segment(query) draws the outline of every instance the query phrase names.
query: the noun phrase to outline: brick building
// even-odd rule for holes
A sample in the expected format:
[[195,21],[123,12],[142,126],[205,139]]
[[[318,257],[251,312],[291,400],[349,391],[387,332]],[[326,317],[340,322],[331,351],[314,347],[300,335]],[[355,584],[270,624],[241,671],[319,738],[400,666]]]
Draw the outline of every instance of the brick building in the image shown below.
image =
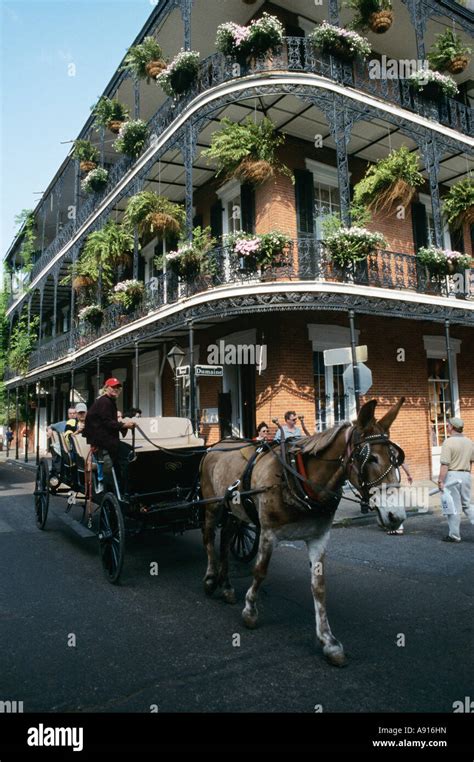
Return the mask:
[[[171,99],[153,84],[133,77],[119,66],[104,94],[126,105],[132,115],[147,122],[148,138],[138,158],[121,157],[113,147],[111,136],[90,117],[79,136],[98,148],[101,165],[109,171],[106,189],[88,196],[82,188],[79,161],[68,155],[35,210],[36,249],[32,268],[24,268],[21,233],[7,252],[12,291],[8,312],[12,332],[22,314],[39,315],[39,337],[25,373],[10,368],[7,381],[12,419],[20,418],[32,399],[30,446],[43,445],[46,421],[63,417],[70,400],[91,402],[104,379],[113,374],[124,382],[123,409],[138,404],[146,415],[174,415],[177,411],[192,417],[209,444],[226,435],[253,437],[257,423],[282,416],[289,408],[304,416],[308,430],[323,429],[354,415],[357,402],[342,380],[348,366],[324,366],[324,350],[351,346],[351,340],[366,346],[373,382],[366,398],[378,398],[381,414],[403,394],[407,400],[391,434],[404,447],[414,478],[427,478],[437,471],[447,417],[452,411],[466,419],[466,433],[474,438],[474,376],[473,372],[474,272],[467,270],[462,279],[431,276],[417,258],[418,249],[431,245],[473,255],[472,227],[450,228],[443,214],[442,200],[452,186],[467,177],[473,142],[472,68],[455,75],[459,95],[437,99],[413,92],[405,79],[371,79],[369,60],[423,60],[436,35],[454,23],[466,43],[474,28],[474,14],[453,0],[393,1],[393,26],[383,35],[368,32],[372,59],[347,62],[313,47],[309,34],[327,18],[333,25],[348,26],[353,14],[333,1],[320,6],[299,0],[275,3],[235,0],[210,4],[208,0],[162,0],[133,44],[153,35],[169,60],[182,48],[200,51],[202,64],[189,92]],[[133,277],[145,283],[145,296],[133,311],[106,304],[101,325],[86,330],[78,315],[83,304],[74,286],[64,285],[64,275],[80,260],[87,237],[111,219],[121,222],[131,196],[149,189],[185,206],[187,239],[197,226],[209,226],[215,239],[213,276],[177,279],[156,262],[156,255],[176,247],[176,241],[136,236],[131,264],[117,272],[117,281]],[[336,267],[325,247],[324,219],[334,214],[350,225],[352,191],[371,165],[402,146],[417,154],[424,181],[410,201],[373,215],[367,229],[382,233],[387,243],[356,266]],[[249,115],[258,123],[266,115],[285,138],[277,157],[293,172],[293,179],[279,171],[258,186],[216,176],[216,165],[203,155],[223,117],[242,123]],[[217,26],[230,20],[245,26],[266,12],[276,16],[284,26],[284,41],[272,55],[250,58],[243,65],[215,50]],[[249,273],[239,267],[225,241],[228,233],[265,234],[275,229],[289,236],[284,262]],[[213,346],[265,348],[266,355],[223,364],[222,377],[196,377],[195,364],[210,364],[209,353]],[[191,373],[175,379],[165,357],[176,343],[182,347]],[[349,312],[354,311],[355,336],[351,335]]]

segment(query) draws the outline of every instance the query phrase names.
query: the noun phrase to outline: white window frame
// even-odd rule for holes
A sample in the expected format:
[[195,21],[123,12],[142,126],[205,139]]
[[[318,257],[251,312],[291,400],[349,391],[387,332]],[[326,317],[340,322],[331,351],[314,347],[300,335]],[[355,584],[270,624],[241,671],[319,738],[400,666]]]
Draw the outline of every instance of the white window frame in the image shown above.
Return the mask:
[[[428,194],[420,193],[418,195],[420,204],[421,202],[425,208],[427,215],[433,217],[432,201],[430,196]],[[442,216],[443,232],[443,246],[447,249],[451,249],[451,238],[448,224],[446,219],[444,215]]]
[[[331,188],[339,189],[338,173],[337,168],[330,165],[307,158],[305,160],[306,168],[313,174],[313,185],[316,189],[317,184],[325,185]],[[352,174],[349,173],[349,180]],[[339,193],[339,199],[340,197],[340,191]]]
[[[226,235],[232,232],[229,228],[228,213],[227,205],[231,202],[238,196],[240,199],[241,189],[241,183],[236,179],[232,179],[219,188],[216,193],[221,202],[223,207],[222,214],[222,227],[223,235]],[[240,210],[240,214],[242,215],[241,206],[239,202]]]
[[[312,352],[323,352],[329,349],[345,348],[351,345],[350,329],[345,327],[331,324],[308,324],[308,337],[312,344]],[[333,366],[328,366],[325,370],[326,375],[325,379],[326,391],[329,400],[326,412],[326,421],[328,429],[335,424],[334,405]],[[357,413],[355,397],[354,393],[350,393],[348,403],[349,419],[353,420],[357,417]],[[355,330],[356,344],[359,343],[360,330]],[[345,369],[350,365],[344,365]]]

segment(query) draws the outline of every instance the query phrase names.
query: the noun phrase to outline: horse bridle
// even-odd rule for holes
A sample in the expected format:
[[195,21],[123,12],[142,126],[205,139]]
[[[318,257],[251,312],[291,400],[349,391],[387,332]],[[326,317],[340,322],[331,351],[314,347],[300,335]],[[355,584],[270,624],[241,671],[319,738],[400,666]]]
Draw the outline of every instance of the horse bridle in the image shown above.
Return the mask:
[[[405,459],[405,454],[401,447],[390,439],[388,434],[380,434],[369,435],[352,443],[352,448],[348,457],[345,470],[349,470],[356,465],[358,478],[362,500],[361,503],[363,513],[375,509],[369,504],[370,498],[370,490],[382,483],[394,468],[397,472]],[[372,455],[371,445],[377,445],[389,446],[390,456],[390,463],[383,473],[379,475],[376,479],[369,481],[367,477],[367,467],[371,461]],[[348,442],[349,448],[352,440],[360,434],[354,428]]]

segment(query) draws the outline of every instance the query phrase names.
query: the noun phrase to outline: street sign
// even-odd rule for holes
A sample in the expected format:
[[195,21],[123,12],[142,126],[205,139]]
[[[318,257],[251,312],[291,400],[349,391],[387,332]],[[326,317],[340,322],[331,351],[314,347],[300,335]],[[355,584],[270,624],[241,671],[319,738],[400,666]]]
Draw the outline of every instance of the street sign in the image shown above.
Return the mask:
[[194,371],[196,377],[223,377],[223,366],[219,365],[195,365]]
[[190,366],[188,365],[184,365],[186,366],[181,366],[177,368],[176,369],[176,376],[179,377],[185,377],[189,375],[190,371]]
[[[362,396],[369,390],[372,385],[372,373],[370,369],[362,363],[358,363],[359,375],[359,392]],[[351,364],[343,374],[344,388],[346,393],[354,393],[354,385],[353,368]]]
[[[352,354],[351,347],[344,347],[346,348],[333,349],[324,351],[324,365],[326,366],[343,365],[352,364]],[[356,358],[358,363],[363,363],[367,361],[368,357],[368,349],[366,345],[356,346]]]

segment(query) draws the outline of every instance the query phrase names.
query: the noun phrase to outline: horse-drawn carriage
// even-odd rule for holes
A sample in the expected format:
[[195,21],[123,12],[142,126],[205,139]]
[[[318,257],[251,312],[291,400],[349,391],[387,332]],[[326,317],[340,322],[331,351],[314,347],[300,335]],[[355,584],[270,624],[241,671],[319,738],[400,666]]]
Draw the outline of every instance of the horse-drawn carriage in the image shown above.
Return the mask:
[[[53,430],[50,449],[57,463],[57,479],[51,480],[48,460],[44,458],[40,460],[37,470],[34,496],[37,527],[44,530],[47,520],[50,495],[61,495],[67,498],[66,512],[71,526],[79,528],[82,536],[97,535],[103,568],[107,579],[112,583],[118,583],[123,566],[126,535],[137,535],[148,527],[178,533],[202,527],[206,501],[201,500],[199,474],[201,461],[207,450],[203,440],[194,435],[190,420],[183,418],[140,418],[129,442],[131,446],[125,484],[112,465],[108,470],[104,463],[104,479],[105,491],[100,491],[97,464],[90,456],[90,449],[84,437],[80,434],[66,438],[64,434]],[[231,548],[234,557],[244,561],[251,561],[257,552],[259,531],[257,526],[235,519]]]

